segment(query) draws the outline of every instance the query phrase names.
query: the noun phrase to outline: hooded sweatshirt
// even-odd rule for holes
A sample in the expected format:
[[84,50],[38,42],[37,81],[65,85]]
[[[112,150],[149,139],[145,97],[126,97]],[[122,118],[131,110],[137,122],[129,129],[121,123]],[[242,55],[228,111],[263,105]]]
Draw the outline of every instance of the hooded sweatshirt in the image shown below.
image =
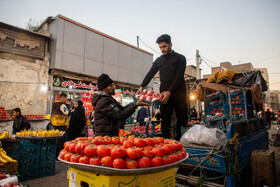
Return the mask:
[[160,92],[166,91],[170,91],[173,95],[181,95],[185,98],[186,90],[184,75],[186,66],[186,58],[182,55],[173,51],[169,54],[160,56],[154,62],[150,70],[145,77],[141,85],[142,87],[146,87],[151,80],[158,71],[160,72]]
[[129,104],[124,107],[119,104],[113,97],[103,92],[99,92],[94,94],[92,100],[92,104],[95,108],[95,121],[93,129],[95,133],[96,136],[118,136],[119,134],[119,128],[120,122],[125,120],[133,114],[137,108],[135,104]]

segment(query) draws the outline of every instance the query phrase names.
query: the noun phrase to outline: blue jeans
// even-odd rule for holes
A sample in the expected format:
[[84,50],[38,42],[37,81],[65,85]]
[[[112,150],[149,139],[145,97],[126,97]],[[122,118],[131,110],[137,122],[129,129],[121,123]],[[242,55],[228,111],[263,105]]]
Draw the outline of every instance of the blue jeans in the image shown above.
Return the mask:
[[145,126],[145,135],[148,136],[148,130],[149,124],[151,124],[152,130],[152,132],[151,137],[155,137],[154,127],[154,123],[152,122],[147,122]]

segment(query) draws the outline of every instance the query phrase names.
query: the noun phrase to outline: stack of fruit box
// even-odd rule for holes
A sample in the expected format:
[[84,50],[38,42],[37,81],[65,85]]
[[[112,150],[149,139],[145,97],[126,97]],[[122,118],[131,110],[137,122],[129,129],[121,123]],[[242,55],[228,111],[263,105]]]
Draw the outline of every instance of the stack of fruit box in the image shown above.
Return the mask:
[[40,140],[34,139],[21,139],[20,144],[21,148],[19,166],[19,176],[21,181],[29,180],[34,179],[39,177],[39,171],[40,151]]
[[56,139],[42,139],[40,143],[40,169],[39,176],[42,177],[53,175],[55,174],[55,170],[56,152]]

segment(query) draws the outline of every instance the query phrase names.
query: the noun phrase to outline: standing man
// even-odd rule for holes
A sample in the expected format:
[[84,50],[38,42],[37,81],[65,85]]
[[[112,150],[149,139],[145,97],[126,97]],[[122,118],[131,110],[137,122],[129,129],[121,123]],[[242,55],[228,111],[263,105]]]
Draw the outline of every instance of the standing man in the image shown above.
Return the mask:
[[137,122],[139,122],[139,126],[144,126],[146,124],[144,120],[146,119],[144,118],[148,118],[148,109],[144,107],[142,107],[142,108],[138,110],[137,117]]
[[92,104],[95,109],[95,115],[94,126],[93,130],[96,136],[119,136],[119,131],[120,123],[125,120],[133,114],[138,106],[147,106],[148,104],[140,100],[134,104],[129,104],[124,107],[119,104],[111,95],[115,95],[115,89],[116,87],[111,78],[106,74],[101,74],[98,79],[98,88],[100,92],[94,94],[92,98]]
[[68,122],[68,118],[69,112],[68,108],[66,104],[67,100],[67,95],[62,93],[63,94],[60,94],[59,100],[52,104],[52,109],[51,118],[52,124],[54,127],[54,129],[59,129],[57,130],[65,131],[67,130]]
[[21,109],[19,108],[14,108],[12,111],[12,115],[14,116],[13,129],[12,134],[16,134],[16,133],[21,131],[22,130],[26,129],[26,130],[30,129],[31,126],[29,122],[21,113]]
[[271,124],[272,114],[268,108],[266,112],[265,111],[266,121],[266,125],[269,129],[271,126]]
[[183,55],[179,54],[172,50],[172,45],[170,36],[166,34],[159,36],[156,41],[162,53],[162,55],[155,60],[150,70],[145,77],[138,92],[142,92],[144,87],[148,85],[151,80],[158,71],[160,72],[160,91],[163,96],[163,99],[160,108],[162,119],[162,127],[161,125],[162,136],[165,138],[171,138],[170,129],[171,117],[174,109],[175,110],[177,119],[176,135],[175,139],[179,140],[181,136],[181,126],[187,124],[187,112],[186,89],[184,76],[186,65],[186,59]]
[[65,131],[65,133],[62,138],[57,139],[57,143],[56,154],[58,158],[58,156],[60,152],[63,148],[64,143],[67,141],[67,134],[66,134],[68,130],[67,128],[68,124],[68,119],[69,111],[66,105],[67,99],[67,95],[62,93],[63,94],[60,94],[59,100],[55,101],[56,102],[52,104],[51,120],[52,126],[53,124],[53,129],[57,129],[61,131]]

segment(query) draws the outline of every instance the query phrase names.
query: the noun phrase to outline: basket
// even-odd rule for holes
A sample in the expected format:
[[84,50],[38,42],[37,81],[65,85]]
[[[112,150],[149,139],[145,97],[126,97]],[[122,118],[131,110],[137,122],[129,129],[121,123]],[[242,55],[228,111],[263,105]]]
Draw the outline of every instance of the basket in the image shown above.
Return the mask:
[[[156,109],[159,109],[161,102],[162,101],[158,100],[152,101],[154,102],[144,100],[144,102],[148,103],[148,104]],[[138,99],[136,98],[134,94],[133,97],[133,99],[135,103],[140,99]]]

